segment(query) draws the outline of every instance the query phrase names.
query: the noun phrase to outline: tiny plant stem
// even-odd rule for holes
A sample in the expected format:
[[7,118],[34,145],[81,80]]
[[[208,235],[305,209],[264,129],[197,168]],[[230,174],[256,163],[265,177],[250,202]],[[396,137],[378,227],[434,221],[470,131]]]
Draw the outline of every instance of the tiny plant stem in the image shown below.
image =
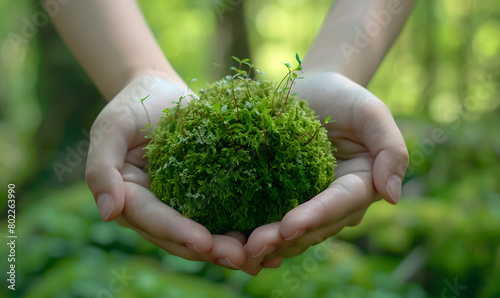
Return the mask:
[[266,118],[262,117],[263,121],[263,131],[265,143],[266,148],[267,160],[268,168],[270,169],[269,151],[268,148],[267,138],[266,134],[265,119]]
[[178,120],[170,116],[168,116],[169,118],[177,122],[182,124],[183,123]]
[[208,119],[208,117],[202,113],[198,111],[195,111],[198,113],[203,116],[207,119]]
[[143,102],[141,102],[142,105],[146,114],[148,121],[148,123],[151,123],[151,121],[149,117],[149,115],[147,111]]
[[224,118],[223,118],[222,114],[218,114],[220,115],[227,130],[231,138],[234,150],[235,150],[236,153],[237,151],[233,137],[226,123]]
[[187,135],[188,133],[187,129],[186,127],[184,123],[183,124],[183,119],[181,114],[179,110],[178,109],[177,113],[179,116],[181,121],[180,122],[182,125],[186,133]]
[[247,89],[247,93],[249,97],[249,99],[253,97],[251,96],[250,92],[248,82],[246,79],[241,79],[245,81],[246,89]]
[[249,78],[252,68],[252,65],[249,65],[249,70],[247,74],[247,78]]
[[211,84],[213,78],[216,72],[220,66],[221,65],[217,65],[213,72],[212,73],[211,78],[210,76],[209,84]]
[[203,144],[206,145],[206,144],[203,138],[199,129],[198,124],[195,117],[193,117],[194,121],[195,121],[196,127],[197,130],[201,140],[202,140]]
[[273,94],[271,109],[273,110],[274,108],[274,99],[276,94],[279,89],[279,88],[285,79],[289,75],[290,71],[287,75],[285,75],[277,87],[274,93]]
[[[299,141],[307,135],[313,131],[315,131],[316,129],[316,131],[321,127],[322,127],[328,123],[323,123],[325,124],[321,124],[318,128],[309,130],[309,131],[304,134],[298,139],[296,140]],[[309,141],[305,144],[309,143],[310,139]],[[316,132],[315,133],[316,135]],[[313,137],[314,139],[314,136]]]
[[147,117],[148,121],[147,130],[149,133],[149,134],[153,135],[150,128],[151,122],[149,115],[143,102],[145,99],[149,97],[149,95],[147,96],[143,99],[141,101],[141,105],[142,105]]
[[232,83],[232,93],[236,108],[237,112],[237,123],[239,123],[239,109],[235,95],[234,86],[234,79],[233,77],[231,81]]
[[315,130],[313,129],[309,131],[304,134],[298,139],[296,140],[299,141],[307,135],[313,131]]
[[282,98],[284,93],[285,93],[287,88],[288,88],[288,83],[290,80],[291,72],[290,72],[286,75],[288,76],[287,81],[286,80],[285,86],[281,92],[277,103],[277,107],[279,107]]
[[311,142],[315,137],[317,133],[318,129],[319,131],[319,126],[315,131],[313,135],[304,145],[304,146]]
[[294,78],[291,82],[291,84],[288,91],[283,107],[281,111],[276,118],[278,118],[283,112],[286,106],[288,98],[289,98],[289,95],[291,91],[293,83],[294,83],[295,79]]
[[186,156],[183,154],[181,152],[178,147],[174,144],[174,146],[179,153],[185,158]]

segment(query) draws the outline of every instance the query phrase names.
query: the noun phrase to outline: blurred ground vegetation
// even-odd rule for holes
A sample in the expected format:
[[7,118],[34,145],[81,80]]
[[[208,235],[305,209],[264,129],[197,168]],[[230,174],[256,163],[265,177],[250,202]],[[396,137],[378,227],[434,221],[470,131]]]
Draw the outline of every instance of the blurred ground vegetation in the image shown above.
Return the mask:
[[[6,184],[16,183],[18,248],[16,297],[112,297],[168,297],[268,297],[271,293],[299,297],[500,297],[500,110],[500,1],[454,0],[419,1],[404,31],[382,64],[368,88],[390,107],[405,137],[411,158],[400,204],[396,207],[380,202],[371,206],[360,226],[347,229],[321,246],[325,254],[314,247],[301,256],[285,261],[280,269],[264,271],[256,278],[203,263],[186,261],[169,255],[143,240],[136,234],[113,223],[101,222],[91,195],[84,182],[84,160],[61,178],[55,175],[52,165],[56,162],[64,163],[69,151],[84,141],[93,121],[105,103],[49,24],[36,27],[36,33],[14,47],[9,38],[11,33],[22,35],[23,28],[41,9],[36,0],[0,1],[0,10],[6,12],[0,20],[0,180],[4,190],[0,196],[2,215],[2,233],[6,233]],[[193,89],[203,88],[213,69],[212,62],[230,65],[230,55],[248,56],[273,80],[283,75],[282,61],[292,61],[294,53],[305,54],[329,6],[327,0],[231,0],[219,1],[186,0],[182,1],[140,0],[140,4],[161,46],[181,76],[199,78]],[[7,246],[0,245],[0,268],[7,269]],[[4,277],[0,291],[2,298],[9,294]]]

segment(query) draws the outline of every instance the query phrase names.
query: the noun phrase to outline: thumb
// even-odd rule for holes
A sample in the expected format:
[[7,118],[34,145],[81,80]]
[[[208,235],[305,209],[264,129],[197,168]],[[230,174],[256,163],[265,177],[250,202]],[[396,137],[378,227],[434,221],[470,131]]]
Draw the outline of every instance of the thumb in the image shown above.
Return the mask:
[[374,158],[373,173],[373,180],[378,193],[388,202],[392,204],[397,204],[400,198],[402,182],[408,165],[409,159],[408,152],[402,135],[393,118],[391,113],[385,104],[377,99],[378,103],[371,106],[370,110],[366,113],[363,128],[362,138],[368,149]]
[[121,214],[124,207],[125,199],[125,191],[123,179],[120,171],[123,167],[128,146],[126,138],[112,122],[109,118],[104,117],[100,115],[93,124],[90,136],[90,146],[86,168],[86,180],[89,187],[95,198],[100,214],[103,221],[110,221],[115,219]]
[[397,147],[387,147],[378,153],[375,158],[373,171],[374,183],[378,193],[388,202],[392,204],[397,204],[400,198],[402,183],[406,169],[408,165],[408,154],[405,146]]

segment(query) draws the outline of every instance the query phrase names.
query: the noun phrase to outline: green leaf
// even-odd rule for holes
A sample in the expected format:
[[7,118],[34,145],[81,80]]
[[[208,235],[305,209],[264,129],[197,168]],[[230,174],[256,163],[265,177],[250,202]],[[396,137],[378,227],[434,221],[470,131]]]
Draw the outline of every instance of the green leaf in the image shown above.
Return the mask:
[[230,57],[239,63],[242,63],[242,61],[238,58],[236,56],[232,56]]
[[285,63],[281,62],[290,70],[291,68],[291,64],[289,63]]
[[297,78],[297,74],[295,72],[293,73],[292,74],[293,79],[296,79]]
[[219,67],[222,65],[216,64],[218,63],[213,63],[214,66]]
[[327,116],[324,121],[324,124],[328,123],[331,119],[332,117],[331,116]]
[[144,101],[145,100],[151,95],[148,95],[140,100],[142,104]]
[[151,125],[151,123],[148,123],[147,125],[147,129],[149,129]]
[[242,59],[241,62],[242,63],[248,62],[251,60],[248,58],[244,58],[246,59]]
[[168,114],[170,112],[170,108],[167,108],[163,110],[162,113]]
[[212,107],[215,111],[220,112],[221,108],[221,107],[220,103],[214,103],[211,105]]
[[302,61],[299,57],[298,53],[296,53],[295,57],[297,61],[299,64],[299,66],[302,62]]

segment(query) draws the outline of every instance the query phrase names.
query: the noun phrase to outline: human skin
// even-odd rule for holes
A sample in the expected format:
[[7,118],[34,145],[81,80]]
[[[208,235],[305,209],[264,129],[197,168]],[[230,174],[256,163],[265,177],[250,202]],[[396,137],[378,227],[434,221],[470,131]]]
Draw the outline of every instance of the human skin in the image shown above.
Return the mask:
[[[300,97],[309,101],[312,108],[319,112],[321,118],[331,114],[336,122],[327,126],[331,140],[337,148],[338,163],[335,180],[327,190],[291,211],[279,222],[259,227],[247,238],[235,230],[224,235],[212,235],[203,226],[183,216],[156,198],[149,190],[149,179],[143,169],[146,164],[143,148],[148,142],[142,129],[150,121],[138,100],[150,94],[145,104],[153,127],[162,110],[187,90],[187,86],[175,72],[162,52],[147,25],[135,1],[130,0],[86,1],[69,1],[53,18],[54,25],[72,52],[103,95],[109,102],[96,119],[91,130],[91,149],[87,159],[86,179],[104,221],[116,220],[119,224],[133,229],[146,239],[173,254],[191,260],[202,260],[255,275],[264,267],[279,267],[283,258],[298,255],[309,247],[334,235],[344,227],[358,224],[369,205],[377,199],[377,193],[387,201],[395,205],[400,197],[402,179],[408,163],[408,155],[402,136],[385,104],[364,88],[401,29],[411,10],[411,3],[401,3],[403,10],[392,15],[389,24],[380,31],[362,51],[349,59],[338,47],[343,42],[352,42],[352,28],[363,28],[373,17],[370,13],[385,8],[393,1],[385,0],[338,1],[333,5],[315,42],[304,61],[305,78],[293,87]],[[96,134],[105,135],[100,142],[93,141]],[[99,129],[105,124],[113,129]]]
[[[401,185],[408,163],[408,154],[404,140],[387,106],[379,99],[364,88],[369,82],[383,58],[402,29],[414,5],[414,1],[381,0],[377,1],[363,0],[340,0],[333,4],[313,45],[304,59],[303,66],[305,79],[298,81],[294,88],[300,98],[307,100],[310,106],[323,119],[327,116],[333,116],[334,122],[327,125],[329,138],[337,148],[336,156],[338,164],[335,170],[335,180],[327,190],[289,212],[282,221],[257,228],[250,236],[246,245],[250,255],[255,256],[248,259],[243,268],[249,273],[256,274],[263,267],[279,267],[284,258],[299,255],[311,246],[319,243],[336,234],[345,227],[359,224],[368,207],[381,196],[391,204],[397,204],[401,194]],[[380,32],[369,37],[369,43],[353,52],[346,51],[341,45],[355,45],[355,27],[362,30],[375,23],[380,24]]]

